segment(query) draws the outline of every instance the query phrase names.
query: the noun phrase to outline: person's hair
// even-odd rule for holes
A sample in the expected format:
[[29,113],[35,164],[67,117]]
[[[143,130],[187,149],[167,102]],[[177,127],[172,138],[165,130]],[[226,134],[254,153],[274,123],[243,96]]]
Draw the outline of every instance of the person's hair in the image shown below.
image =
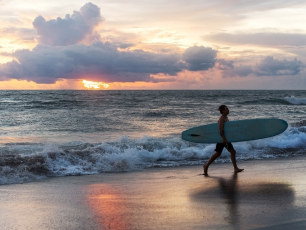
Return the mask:
[[220,107],[219,105],[218,111],[220,111],[221,115],[224,109],[225,109],[226,105],[221,105]]

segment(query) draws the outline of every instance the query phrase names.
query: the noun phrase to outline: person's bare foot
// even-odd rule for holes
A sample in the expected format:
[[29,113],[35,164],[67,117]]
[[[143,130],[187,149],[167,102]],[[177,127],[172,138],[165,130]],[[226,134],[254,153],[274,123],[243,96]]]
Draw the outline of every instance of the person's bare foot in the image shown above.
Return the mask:
[[236,168],[234,172],[237,173],[241,172],[245,169],[241,169],[237,168],[237,170]]
[[204,173],[203,175],[209,175],[207,174],[208,166],[205,164],[203,165]]

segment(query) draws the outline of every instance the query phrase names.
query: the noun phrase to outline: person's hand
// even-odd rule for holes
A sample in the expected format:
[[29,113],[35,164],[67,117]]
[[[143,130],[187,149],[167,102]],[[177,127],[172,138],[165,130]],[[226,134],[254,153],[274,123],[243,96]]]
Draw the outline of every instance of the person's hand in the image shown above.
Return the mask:
[[224,138],[223,141],[224,145],[225,144],[228,142],[226,138]]

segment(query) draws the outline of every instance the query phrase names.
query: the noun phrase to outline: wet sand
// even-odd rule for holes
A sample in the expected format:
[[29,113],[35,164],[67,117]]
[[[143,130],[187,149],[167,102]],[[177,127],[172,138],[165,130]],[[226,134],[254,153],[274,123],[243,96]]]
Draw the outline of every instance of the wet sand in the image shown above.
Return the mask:
[[212,164],[209,170],[209,176],[198,175],[202,173],[202,166],[192,166],[175,168],[151,169],[139,172],[115,173],[106,173],[95,175],[51,178],[38,182],[23,184],[0,186],[0,200],[1,204],[0,219],[1,229],[141,229],[260,229],[306,229],[306,156],[298,156],[300,157],[238,162],[239,167],[246,168],[244,172],[235,175],[231,164]]

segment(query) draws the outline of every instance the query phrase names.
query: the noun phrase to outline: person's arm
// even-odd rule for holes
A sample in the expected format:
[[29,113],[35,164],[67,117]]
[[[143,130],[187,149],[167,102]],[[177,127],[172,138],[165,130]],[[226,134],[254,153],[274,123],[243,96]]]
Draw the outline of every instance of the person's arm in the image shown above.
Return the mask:
[[227,144],[227,140],[224,134],[224,126],[225,120],[221,117],[219,120],[219,131],[221,136],[223,140],[224,145],[226,142]]

